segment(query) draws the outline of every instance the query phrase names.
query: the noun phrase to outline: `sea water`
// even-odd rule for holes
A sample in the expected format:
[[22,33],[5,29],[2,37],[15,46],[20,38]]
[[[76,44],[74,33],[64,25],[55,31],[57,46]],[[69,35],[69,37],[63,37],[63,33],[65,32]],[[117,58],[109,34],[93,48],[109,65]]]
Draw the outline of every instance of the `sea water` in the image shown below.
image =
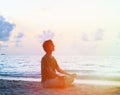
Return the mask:
[[[96,77],[98,79],[96,80],[103,79],[103,78],[107,80],[120,81],[120,57],[118,56],[55,56],[56,59],[61,69],[65,70],[70,73],[76,73],[78,77],[76,78],[81,79],[86,79],[91,78],[91,79]],[[37,80],[37,79],[39,80],[41,76],[41,60],[42,56],[38,55],[0,55],[0,78],[18,79],[19,78],[20,80],[25,79],[25,80],[30,79]]]

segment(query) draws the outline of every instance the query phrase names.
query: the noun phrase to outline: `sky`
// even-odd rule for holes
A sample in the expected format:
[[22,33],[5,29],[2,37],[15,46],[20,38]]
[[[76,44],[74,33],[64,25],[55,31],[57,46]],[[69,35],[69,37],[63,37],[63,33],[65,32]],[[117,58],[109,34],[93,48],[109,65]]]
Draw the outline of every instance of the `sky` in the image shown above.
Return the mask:
[[30,54],[28,55],[36,54],[40,55],[44,54],[44,52],[42,48],[42,43],[46,40],[51,38],[54,42],[55,46],[55,50],[54,54],[61,55],[91,55],[95,56],[98,55],[107,56],[105,55],[112,56],[119,56],[120,54],[120,27],[119,29],[120,21],[120,0],[0,0],[0,53],[13,54]]

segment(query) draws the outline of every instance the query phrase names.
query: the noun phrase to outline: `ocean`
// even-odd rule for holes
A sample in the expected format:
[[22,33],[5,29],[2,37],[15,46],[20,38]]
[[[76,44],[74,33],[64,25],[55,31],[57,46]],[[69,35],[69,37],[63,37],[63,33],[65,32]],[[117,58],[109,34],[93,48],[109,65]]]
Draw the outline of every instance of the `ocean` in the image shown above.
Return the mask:
[[[77,75],[77,79],[94,79],[101,80],[101,79],[105,80],[120,81],[120,56],[55,56],[56,59],[60,67],[64,70],[70,73],[76,73]],[[18,78],[22,80],[23,79],[29,80],[30,79],[38,79],[38,81],[41,77],[41,60],[42,56],[38,55],[4,55],[0,55],[0,79],[5,78],[14,79],[18,79]]]

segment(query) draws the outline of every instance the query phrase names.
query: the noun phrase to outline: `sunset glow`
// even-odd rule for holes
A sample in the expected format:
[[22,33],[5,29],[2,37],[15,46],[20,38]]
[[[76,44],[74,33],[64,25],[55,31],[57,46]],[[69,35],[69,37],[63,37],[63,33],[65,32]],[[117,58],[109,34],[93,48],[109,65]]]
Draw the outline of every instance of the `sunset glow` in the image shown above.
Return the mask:
[[[13,54],[43,54],[43,50],[41,48],[41,36],[45,33],[42,31],[49,31],[55,35],[51,38],[55,41],[56,48],[56,54],[61,54],[70,55],[68,54],[77,55],[120,55],[119,49],[120,45],[120,31],[119,27],[120,23],[120,5],[119,7],[120,1],[118,0],[105,0],[107,1],[101,0],[35,0],[37,1],[31,0],[22,0],[18,1],[14,0],[6,0],[2,1],[2,0],[0,2],[0,14],[5,20],[5,21],[15,25],[14,29],[9,33],[12,33],[8,36],[9,40],[5,41],[1,40],[5,35],[0,34],[0,52],[2,53]],[[15,39],[15,37],[20,34],[24,35],[18,38],[20,39]],[[51,36],[48,33],[47,37]],[[0,20],[0,23],[4,21]]]

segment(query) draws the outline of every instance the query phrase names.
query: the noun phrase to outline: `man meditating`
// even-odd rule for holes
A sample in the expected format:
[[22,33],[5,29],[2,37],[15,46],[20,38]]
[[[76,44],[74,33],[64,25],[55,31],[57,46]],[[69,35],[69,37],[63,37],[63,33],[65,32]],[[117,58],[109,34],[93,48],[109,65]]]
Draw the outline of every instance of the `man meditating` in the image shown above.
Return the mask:
[[41,81],[43,85],[43,87],[49,87],[47,88],[51,87],[50,88],[54,87],[58,87],[59,88],[68,86],[72,84],[76,75],[74,74],[70,74],[64,71],[59,67],[55,58],[54,57],[53,55],[52,57],[52,53],[54,50],[54,45],[52,41],[53,40],[48,40],[43,43],[43,48],[46,53],[43,57],[41,61],[41,73],[42,77]]

